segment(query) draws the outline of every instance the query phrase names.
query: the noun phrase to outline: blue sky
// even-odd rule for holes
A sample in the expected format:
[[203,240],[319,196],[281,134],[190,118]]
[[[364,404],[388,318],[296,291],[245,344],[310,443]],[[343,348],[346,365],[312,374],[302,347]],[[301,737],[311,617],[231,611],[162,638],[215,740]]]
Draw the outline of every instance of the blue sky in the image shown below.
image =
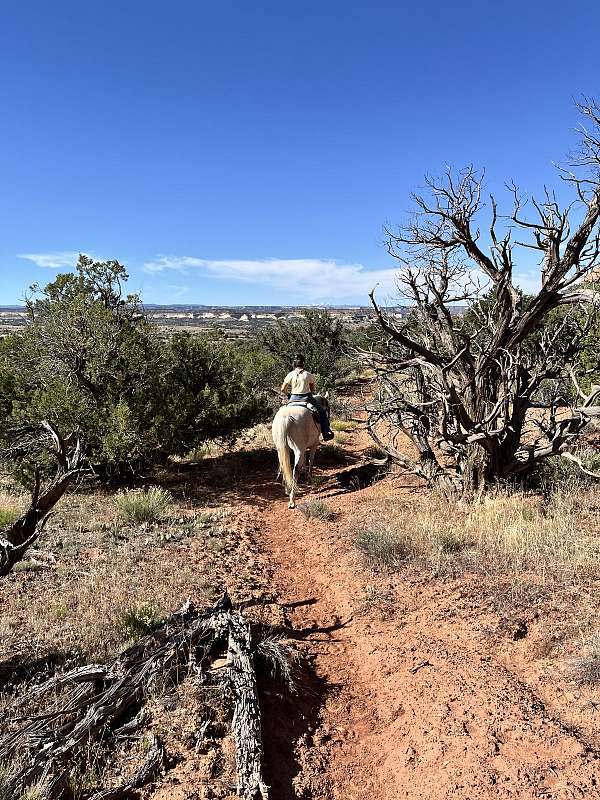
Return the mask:
[[[130,270],[132,287],[148,302],[255,304],[267,303],[364,302],[372,282],[391,288],[394,265],[382,245],[382,223],[403,221],[410,209],[410,192],[421,184],[423,173],[440,171],[445,164],[486,166],[488,187],[500,193],[504,180],[514,178],[523,189],[534,191],[555,180],[552,165],[575,145],[573,97],[600,94],[597,40],[600,35],[600,3],[584,0],[567,6],[557,1],[417,3],[345,0],[176,2],[30,0],[3,5],[0,29],[0,176],[0,304],[16,303],[32,281],[45,283],[69,268],[77,251],[122,261]],[[531,280],[525,264],[523,284]]]

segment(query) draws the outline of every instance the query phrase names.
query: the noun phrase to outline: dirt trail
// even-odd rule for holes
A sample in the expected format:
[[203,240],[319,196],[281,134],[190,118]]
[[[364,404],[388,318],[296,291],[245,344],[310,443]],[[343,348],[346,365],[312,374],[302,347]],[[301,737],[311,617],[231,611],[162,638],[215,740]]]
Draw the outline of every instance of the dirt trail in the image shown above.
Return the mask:
[[[290,622],[295,629],[312,630],[305,640],[318,680],[322,682],[323,698],[315,730],[297,745],[295,769],[287,769],[279,784],[272,774],[274,800],[292,797],[390,800],[394,798],[540,798],[600,797],[597,743],[587,741],[582,733],[566,727],[503,659],[485,637],[491,611],[459,582],[441,584],[412,572],[396,584],[391,616],[363,609],[369,576],[359,563],[345,532],[357,508],[368,501],[372,488],[326,498],[338,517],[332,524],[305,519],[299,511],[289,512],[284,501],[274,500],[263,505],[258,527],[263,549],[273,568],[274,590],[281,602],[290,603]],[[410,503],[411,487],[406,487],[403,512]]]

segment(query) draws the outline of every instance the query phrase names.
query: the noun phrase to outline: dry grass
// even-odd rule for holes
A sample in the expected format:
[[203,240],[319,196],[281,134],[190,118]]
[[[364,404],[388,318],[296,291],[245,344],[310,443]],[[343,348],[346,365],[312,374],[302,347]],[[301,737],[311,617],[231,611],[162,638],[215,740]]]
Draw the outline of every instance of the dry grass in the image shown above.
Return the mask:
[[409,561],[425,564],[437,573],[468,571],[506,578],[515,586],[532,582],[539,586],[584,585],[600,579],[600,489],[580,489],[567,492],[557,491],[546,504],[538,496],[519,493],[494,493],[473,504],[454,503],[432,493],[427,504],[405,513],[399,509],[379,514],[354,530],[355,545],[370,566],[376,569],[394,569]]
[[70,495],[62,500],[37,545],[46,566],[26,562],[10,576],[6,590],[15,603],[5,603],[0,614],[0,661],[9,657],[21,641],[28,642],[27,659],[37,659],[50,652],[68,654],[90,661],[107,661],[132,639],[172,612],[190,597],[199,605],[209,604],[228,584],[227,574],[235,570],[237,584],[251,581],[250,569],[235,566],[235,558],[246,564],[247,554],[240,556],[231,547],[236,541],[235,520],[230,519],[227,509],[191,509],[184,503],[171,500],[172,517],[168,521],[139,527],[121,523],[113,495],[95,493]]
[[171,510],[172,498],[171,494],[163,488],[157,487],[151,487],[147,489],[126,491],[117,495],[115,501],[121,517],[125,522],[134,523],[157,522],[166,518]]
[[387,453],[383,449],[376,445],[370,445],[362,451],[362,456],[366,458],[379,460],[387,457]]
[[322,521],[332,521],[335,517],[335,513],[326,503],[320,500],[314,499],[299,504],[298,507],[306,519],[316,518]]
[[[41,650],[51,647],[56,647],[66,652],[80,653],[87,661],[107,661],[128,642],[147,632],[154,622],[168,615],[191,594],[198,603],[207,602],[214,596],[210,577],[185,564],[183,553],[171,550],[168,569],[159,557],[154,562],[136,546],[126,553],[120,547],[107,562],[102,559],[78,568],[75,564],[64,570],[64,584],[57,589],[29,597],[19,624],[24,625]],[[3,618],[10,632],[18,633],[11,619]],[[36,580],[44,581],[45,576],[36,576]]]
[[[46,711],[45,701],[28,700],[28,686],[81,663],[111,663],[116,654],[190,599],[198,607],[210,605],[227,588],[234,602],[265,596],[267,577],[260,552],[255,549],[247,517],[231,507],[212,507],[190,497],[185,485],[174,472],[169,518],[138,525],[124,523],[113,493],[83,489],[62,499],[35,547],[35,558],[42,566],[12,573],[4,579],[4,594],[0,617],[0,727],[5,735],[8,721],[22,712],[37,714]],[[206,690],[206,703],[194,678],[174,691],[172,686],[159,682],[148,701],[152,727],[174,757],[189,760],[198,781],[211,787],[211,797],[229,797],[233,773],[229,757],[234,751],[227,738],[223,748],[196,751],[193,737],[198,733],[198,720],[208,719],[216,740],[227,725],[224,709],[222,725],[217,712],[204,713],[215,692]],[[96,785],[112,785],[144,759],[143,742],[137,739],[96,755],[92,750],[75,761],[65,776],[70,798],[85,798]],[[291,675],[293,657],[284,642],[268,641],[264,647],[264,664],[279,675]],[[2,794],[7,785],[0,763],[0,800],[18,800],[11,794]],[[20,800],[46,796],[32,786]],[[280,625],[279,617],[260,609],[267,622]]]
[[28,497],[24,494],[13,493],[4,488],[0,488],[0,529],[10,524],[20,516],[27,504]]
[[257,644],[257,656],[263,663],[270,677],[281,680],[289,690],[295,691],[297,687],[296,679],[300,658],[300,653],[291,643],[279,634],[271,634],[263,637]]
[[357,423],[353,421],[333,420],[331,423],[331,429],[336,432],[350,432],[354,431],[357,427]]
[[368,527],[360,527],[354,534],[354,545],[361,555],[366,565],[376,570],[383,571],[395,570],[402,566],[414,555],[413,550],[414,543],[405,531],[395,530],[383,521],[371,523]]
[[600,634],[598,633],[591,638],[587,645],[586,654],[582,657],[574,662],[573,667],[573,677],[576,683],[581,686],[586,685],[597,685],[600,681]]

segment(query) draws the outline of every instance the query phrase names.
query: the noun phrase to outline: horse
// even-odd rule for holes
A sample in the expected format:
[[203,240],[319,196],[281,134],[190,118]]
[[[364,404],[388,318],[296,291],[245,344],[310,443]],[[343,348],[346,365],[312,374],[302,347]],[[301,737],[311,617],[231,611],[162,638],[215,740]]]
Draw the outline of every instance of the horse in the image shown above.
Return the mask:
[[[280,472],[283,476],[284,488],[289,497],[288,508],[295,509],[296,475],[305,466],[307,450],[309,452],[307,472],[307,479],[310,481],[315,456],[321,432],[320,427],[315,421],[311,410],[305,406],[299,405],[287,405],[281,407],[277,412],[272,424],[272,438],[278,454]],[[315,399],[329,412],[329,403],[326,396],[315,395]],[[294,460],[293,465],[291,458],[293,453]]]

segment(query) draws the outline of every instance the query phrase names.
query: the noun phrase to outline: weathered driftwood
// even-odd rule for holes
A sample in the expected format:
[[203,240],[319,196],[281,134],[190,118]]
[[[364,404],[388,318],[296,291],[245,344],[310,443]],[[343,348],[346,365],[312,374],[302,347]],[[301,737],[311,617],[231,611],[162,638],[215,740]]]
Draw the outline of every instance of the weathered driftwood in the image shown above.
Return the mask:
[[44,489],[41,488],[39,471],[36,471],[30,506],[22,516],[4,530],[0,531],[0,576],[7,575],[38,538],[49,515],[53,508],[63,495],[68,487],[82,472],[82,458],[79,440],[71,437],[63,438],[49,422],[43,421],[42,429],[52,442],[57,457],[58,465],[55,477]]
[[236,745],[236,765],[238,784],[238,794],[245,800],[267,800],[269,793],[262,774],[262,759],[263,753],[261,731],[261,718],[252,650],[252,642],[250,625],[240,612],[230,612],[228,616],[228,626],[229,630],[227,661],[229,687],[234,700],[232,727]]
[[129,797],[131,791],[141,788],[155,778],[164,766],[165,754],[164,749],[159,739],[151,733],[148,753],[144,762],[139,769],[135,771],[126,782],[115,788],[109,789],[105,789],[95,792],[89,796],[88,800],[118,800]]
[[[16,763],[18,755],[19,766],[5,780],[7,790],[18,796],[34,785],[43,787],[39,795],[46,800],[57,800],[67,796],[65,778],[91,742],[121,737],[140,726],[140,714],[128,723],[125,717],[141,707],[149,690],[158,683],[175,685],[192,672],[202,675],[213,657],[227,643],[227,667],[224,678],[233,707],[232,728],[236,746],[236,763],[238,775],[238,793],[245,800],[265,800],[269,794],[262,775],[261,719],[252,651],[253,647],[250,626],[241,613],[232,609],[226,596],[218,605],[206,612],[198,612],[188,603],[162,625],[126,650],[109,666],[93,664],[56,676],[33,690],[30,695],[37,700],[52,691],[60,698],[58,707],[44,714],[14,719],[15,729],[0,741],[0,763]],[[89,795],[90,800],[117,800],[155,777],[164,762],[164,753],[158,739],[154,741],[144,765],[121,786],[109,789],[98,788]]]

